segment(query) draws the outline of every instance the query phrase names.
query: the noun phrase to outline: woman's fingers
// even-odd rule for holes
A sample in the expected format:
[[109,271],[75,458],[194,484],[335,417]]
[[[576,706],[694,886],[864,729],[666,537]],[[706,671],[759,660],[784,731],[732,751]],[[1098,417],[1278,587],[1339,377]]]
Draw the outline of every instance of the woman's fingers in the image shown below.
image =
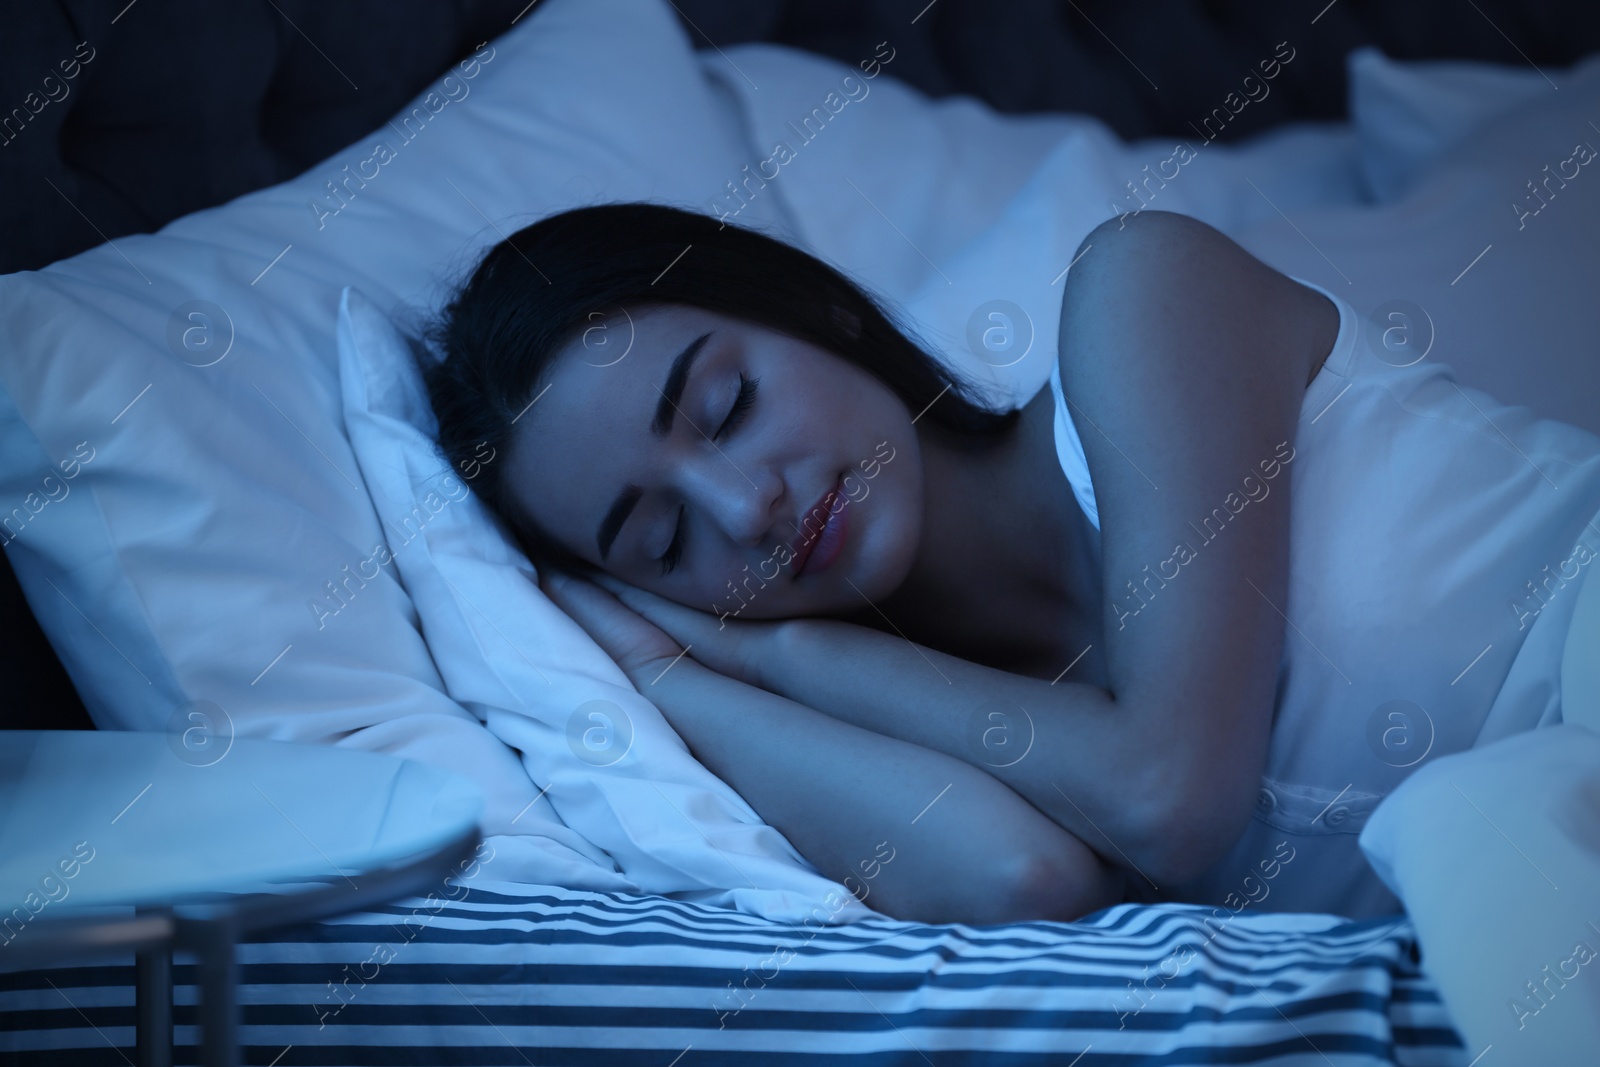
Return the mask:
[[629,607],[674,638],[695,659],[719,673],[754,684],[759,684],[752,675],[751,664],[760,653],[759,645],[768,638],[775,627],[774,623],[725,618],[692,608],[631,585],[609,575],[600,574],[594,579]]
[[625,604],[685,644],[706,641],[720,631],[726,633],[726,626],[714,616],[697,610],[631,585],[605,573],[595,577],[596,583],[609,591]]
[[625,672],[632,676],[633,672],[656,660],[678,656],[684,649],[668,634],[596,584],[550,572],[540,576],[540,588],[555,605],[576,621]]
[[695,627],[695,622],[690,616],[698,613],[677,603],[624,582],[608,574],[601,573],[594,576],[594,583],[607,590],[624,604],[675,636],[677,629],[689,630]]

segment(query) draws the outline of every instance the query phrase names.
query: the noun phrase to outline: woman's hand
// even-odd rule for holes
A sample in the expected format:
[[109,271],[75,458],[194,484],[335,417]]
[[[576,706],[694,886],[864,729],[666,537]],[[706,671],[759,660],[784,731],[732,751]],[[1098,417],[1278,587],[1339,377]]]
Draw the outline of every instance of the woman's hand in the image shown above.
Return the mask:
[[594,579],[624,604],[689,650],[689,655],[701,664],[722,675],[764,688],[761,666],[768,657],[776,654],[775,641],[784,620],[763,621],[730,619],[689,607],[626,583],[610,575],[600,574]]
[[666,663],[682,654],[684,647],[657,626],[592,582],[548,570],[540,576],[540,588],[560,609],[575,620],[639,688],[643,676],[653,677]]

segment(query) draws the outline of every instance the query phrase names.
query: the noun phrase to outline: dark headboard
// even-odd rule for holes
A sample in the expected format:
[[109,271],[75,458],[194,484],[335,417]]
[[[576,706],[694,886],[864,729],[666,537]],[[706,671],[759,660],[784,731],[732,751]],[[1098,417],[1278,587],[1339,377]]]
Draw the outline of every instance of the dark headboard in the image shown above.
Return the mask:
[[[0,273],[37,268],[125,234],[154,231],[172,219],[292,177],[378,126],[447,67],[530,11],[524,0],[0,0]],[[1189,122],[1227,94],[1280,41],[1290,41],[1297,54],[1268,97],[1244,110],[1221,136],[1237,140],[1289,119],[1338,119],[1345,113],[1344,54],[1369,43],[1398,58],[1474,58],[1516,65],[1564,65],[1600,48],[1600,5],[1581,0],[1172,0],[1147,5],[1104,0],[672,0],[692,41],[701,49],[766,39],[854,62],[886,39],[896,47],[895,76],[935,96],[968,93],[1004,111],[1077,111],[1097,115],[1124,137],[1190,134]],[[88,727],[88,717],[21,595],[8,564],[0,561],[0,726]]]

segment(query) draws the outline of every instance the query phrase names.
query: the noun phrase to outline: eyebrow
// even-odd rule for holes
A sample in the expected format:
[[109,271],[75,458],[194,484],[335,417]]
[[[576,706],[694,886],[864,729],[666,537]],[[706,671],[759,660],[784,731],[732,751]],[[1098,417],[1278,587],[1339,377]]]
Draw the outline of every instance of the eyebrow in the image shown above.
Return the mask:
[[[712,333],[706,332],[688,344],[674,359],[664,384],[650,426],[651,434],[662,439],[670,436],[678,408],[695,362]],[[606,513],[597,530],[597,543],[601,560],[607,560],[611,547],[621,528],[642,496],[642,488],[629,483],[619,494]]]

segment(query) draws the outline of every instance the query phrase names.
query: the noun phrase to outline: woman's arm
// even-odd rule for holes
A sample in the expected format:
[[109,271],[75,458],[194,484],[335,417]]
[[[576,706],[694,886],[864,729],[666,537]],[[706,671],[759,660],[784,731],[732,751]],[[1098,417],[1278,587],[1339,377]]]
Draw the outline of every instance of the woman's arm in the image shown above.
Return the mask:
[[[1289,477],[1245,507],[1245,477],[1258,486],[1293,458],[1292,446],[1309,371],[1331,346],[1339,328],[1337,311],[1328,300],[1261,263],[1209,226],[1184,216],[1149,211],[1092,233],[1064,293],[1060,359],[1062,380],[1082,436],[1101,514],[1105,601],[1103,628],[1110,688],[1045,682],[977,665],[884,633],[834,620],[802,619],[785,623],[776,646],[750,663],[754,682],[860,726],[964,759],[986,770],[1109,859],[1132,868],[1147,881],[1176,884],[1200,874],[1234,842],[1249,817],[1265,756],[1284,632],[1288,579]],[[983,736],[997,728],[1009,731],[1007,752],[1028,753],[1008,766]],[[997,727],[988,714],[1010,708],[1010,721]]]
[[841,882],[871,907],[892,917],[927,922],[991,923],[1046,919],[1070,921],[1121,900],[1123,878],[1082,843],[994,778],[959,759],[859,727],[718,673],[686,656],[652,684],[659,662],[640,670],[636,686],[661,709],[701,763],[730,785],[826,876]]
[[[1104,865],[1086,846],[993,778],[955,758],[860,728],[719,673],[686,656],[671,637],[594,584],[545,576],[544,591],[593,636],[645,696],[657,705],[700,762],[739,793],[826,876],[840,881],[871,907],[891,917],[931,922],[989,923],[1033,919],[1071,920],[1121,900],[1122,876]],[[745,624],[745,635],[773,633],[776,624]]]

